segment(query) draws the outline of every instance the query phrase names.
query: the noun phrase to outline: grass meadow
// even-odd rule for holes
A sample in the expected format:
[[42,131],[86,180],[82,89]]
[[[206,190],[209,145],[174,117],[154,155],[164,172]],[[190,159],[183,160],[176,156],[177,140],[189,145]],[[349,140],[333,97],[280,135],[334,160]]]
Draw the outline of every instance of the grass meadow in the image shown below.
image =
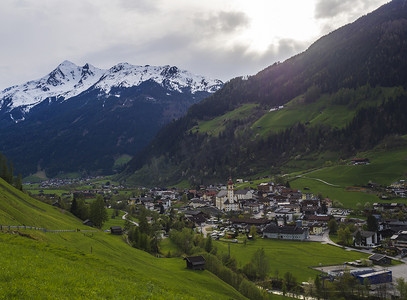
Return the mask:
[[[374,182],[386,186],[393,182],[407,177],[407,149],[402,148],[390,151],[381,151],[361,153],[360,157],[365,157],[369,158],[371,163],[368,165],[360,165],[356,166],[348,165],[339,165],[325,168],[307,173],[300,177],[290,181],[291,187],[302,190],[306,187],[314,194],[321,193],[324,197],[328,197],[332,200],[340,201],[346,208],[356,208],[357,203],[363,204],[367,202],[373,203],[376,202],[386,202],[386,200],[381,200],[377,195],[366,190],[358,191],[351,191],[353,187],[358,186],[358,187],[366,185],[370,182]],[[407,199],[393,199],[392,202],[396,202],[407,203]],[[318,180],[325,181],[336,186],[331,186]]]
[[[310,278],[313,278],[320,273],[310,268],[312,266],[341,264],[345,262],[369,257],[368,255],[354,251],[346,251],[343,249],[335,246],[313,242],[289,241],[259,238],[254,241],[248,241],[246,245],[242,244],[230,243],[230,252],[231,256],[235,257],[239,265],[243,266],[250,261],[255,251],[260,248],[263,248],[270,259],[271,276],[275,276],[277,270],[281,278],[286,272],[290,272],[296,277],[299,282],[306,281]],[[214,242],[219,252],[228,253],[228,243],[219,241]]]
[[[80,231],[55,233],[36,230],[7,230],[4,226],[0,233],[0,299],[172,299],[245,299],[242,295],[208,271],[189,271],[182,258],[157,258],[147,253],[131,247],[127,244],[124,236],[116,236],[84,226],[82,222],[69,213],[36,200],[10,186],[0,179],[0,225],[23,225],[54,229],[80,229]],[[108,226],[124,221],[120,219],[109,220]]]
[[221,116],[215,118],[209,121],[200,121],[198,125],[191,129],[193,132],[206,133],[210,135],[218,136],[220,132],[222,132],[225,128],[226,123],[230,120],[234,120],[245,119],[252,111],[256,106],[255,104],[245,104],[238,108]]

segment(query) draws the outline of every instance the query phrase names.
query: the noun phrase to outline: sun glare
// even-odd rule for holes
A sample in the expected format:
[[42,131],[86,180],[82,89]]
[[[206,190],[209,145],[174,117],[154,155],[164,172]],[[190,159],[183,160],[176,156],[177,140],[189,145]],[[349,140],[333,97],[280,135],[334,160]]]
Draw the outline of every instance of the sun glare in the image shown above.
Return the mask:
[[279,1],[259,0],[253,1],[244,1],[240,3],[241,7],[251,20],[250,26],[240,38],[250,40],[251,50],[258,51],[264,51],[272,45],[283,39],[291,39],[299,41],[307,41],[317,36],[319,32],[317,25],[313,19],[314,11],[313,1],[295,0]]

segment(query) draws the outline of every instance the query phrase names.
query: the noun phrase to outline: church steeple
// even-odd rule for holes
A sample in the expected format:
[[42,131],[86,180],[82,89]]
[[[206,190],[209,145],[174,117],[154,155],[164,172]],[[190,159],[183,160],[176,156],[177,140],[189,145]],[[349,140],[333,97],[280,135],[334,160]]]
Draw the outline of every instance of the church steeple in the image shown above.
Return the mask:
[[230,204],[234,203],[234,187],[233,182],[231,177],[230,176],[228,183],[228,192],[227,190],[228,199]]

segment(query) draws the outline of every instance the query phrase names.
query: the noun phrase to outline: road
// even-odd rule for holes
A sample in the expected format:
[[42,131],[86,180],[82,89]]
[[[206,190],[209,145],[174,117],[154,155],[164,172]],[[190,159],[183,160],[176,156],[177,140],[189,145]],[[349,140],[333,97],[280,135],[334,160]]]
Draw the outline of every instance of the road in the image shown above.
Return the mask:
[[205,224],[202,228],[202,232],[205,238],[207,237],[207,229],[211,228],[213,226],[211,225]]
[[[324,244],[328,244],[343,248],[347,251],[356,251],[372,255],[375,253],[371,250],[367,249],[359,249],[348,247],[344,247],[333,242],[329,237],[329,232],[330,231],[326,230],[323,235],[320,236],[310,235],[309,241],[320,242]],[[393,281],[394,283],[396,278],[404,278],[404,280],[407,280],[407,258],[393,257],[391,258],[403,262],[403,264],[401,264],[389,267],[375,266],[376,268],[381,269],[391,270],[392,271]]]
[[[127,219],[129,222],[137,226],[138,226],[140,225],[136,222],[129,219]],[[122,211],[125,213],[122,217],[123,220],[126,220],[126,216],[128,215],[128,212]]]

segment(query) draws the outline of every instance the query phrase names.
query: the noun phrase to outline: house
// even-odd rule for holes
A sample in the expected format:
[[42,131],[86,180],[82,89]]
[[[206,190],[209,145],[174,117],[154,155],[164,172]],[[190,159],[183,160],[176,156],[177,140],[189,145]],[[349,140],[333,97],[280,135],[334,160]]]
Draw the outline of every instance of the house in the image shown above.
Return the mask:
[[354,158],[356,159],[352,159],[351,162],[352,165],[366,165],[370,163],[370,162],[368,158]]
[[321,222],[326,224],[330,221],[331,217],[327,215],[308,215],[306,219],[310,222],[316,222],[314,221]]
[[253,225],[260,229],[271,222],[271,220],[263,218],[259,219],[250,218],[246,219],[236,218],[231,218],[230,221],[235,227],[244,228],[248,226],[253,226]]
[[189,211],[185,211],[185,217],[189,220],[195,224],[199,225],[198,226],[206,221],[207,217],[203,212],[196,210],[187,210]]
[[390,239],[395,247],[403,249],[407,249],[407,231],[399,231],[399,232],[391,237],[391,239]]
[[241,210],[243,210],[244,213],[255,214],[259,213],[263,208],[264,207],[263,203],[259,203],[258,201],[252,200],[242,200],[239,202]]
[[293,210],[289,208],[283,207],[278,207],[274,212],[274,214],[275,218],[280,219],[280,218],[285,220],[285,222],[292,222],[294,218],[292,217],[297,213]]
[[205,258],[202,256],[192,256],[190,257],[185,257],[184,260],[186,260],[187,267],[188,269],[197,270],[204,270],[205,268]]
[[403,210],[405,208],[405,204],[401,203],[373,203],[373,208],[378,211],[386,211],[395,212]]
[[253,198],[253,192],[249,190],[245,190],[247,189],[243,190],[237,190],[235,193],[236,196],[238,200],[249,200]]
[[309,236],[308,229],[295,226],[278,226],[270,224],[263,231],[263,238],[272,238],[276,239],[293,240],[299,240],[303,241],[309,238]]
[[[355,246],[362,247],[371,247],[376,245],[378,240],[377,238],[377,234],[376,232],[368,231],[356,231],[357,232],[353,233],[353,237],[355,244]],[[360,240],[358,241],[356,241],[356,237],[358,234],[358,232],[360,233]]]
[[190,200],[189,205],[190,206],[194,208],[203,207],[208,205],[206,201],[202,200],[199,198],[194,198]]
[[391,263],[391,258],[388,257],[384,255],[376,253],[376,254],[369,256],[369,260],[373,262],[374,264],[379,265],[390,265]]
[[111,227],[110,228],[111,234],[118,235],[122,235],[123,233],[123,231],[121,227],[119,226],[113,226]]
[[203,200],[206,200],[212,202],[210,203],[215,203],[216,199],[216,195],[217,193],[215,189],[207,189],[209,190],[205,191],[204,195],[202,197]]
[[258,191],[263,193],[267,193],[272,191],[273,189],[273,187],[271,183],[260,183],[257,187]]
[[307,224],[308,230],[309,228],[309,233],[313,235],[322,235],[324,231],[325,226],[324,225],[324,224],[320,222],[314,221],[315,222],[310,222]]

